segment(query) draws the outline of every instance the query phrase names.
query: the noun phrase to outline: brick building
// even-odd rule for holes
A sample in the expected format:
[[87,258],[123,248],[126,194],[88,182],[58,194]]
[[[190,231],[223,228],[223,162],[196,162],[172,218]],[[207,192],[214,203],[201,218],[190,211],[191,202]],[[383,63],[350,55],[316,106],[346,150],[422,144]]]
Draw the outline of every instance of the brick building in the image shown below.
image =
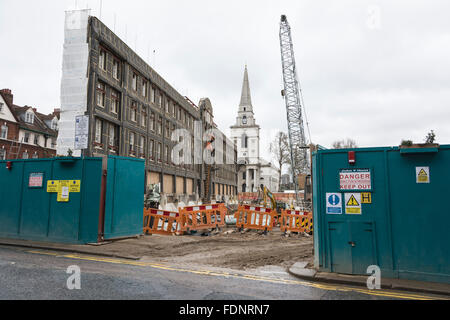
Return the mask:
[[[60,137],[58,141],[58,154],[64,155],[70,147],[73,151],[74,141],[74,120],[76,115],[89,115],[89,125],[88,148],[82,152],[87,156],[116,155],[146,159],[146,185],[160,184],[163,193],[169,202],[177,199],[181,201],[195,200],[203,196],[205,175],[204,168],[197,164],[174,164],[171,156],[173,147],[178,143],[171,140],[172,132],[177,129],[184,129],[194,136],[195,121],[201,121],[200,109],[187,98],[181,95],[97,18],[85,11],[66,12],[66,36],[63,69]],[[233,164],[219,166],[213,173],[212,180],[213,196],[217,198],[237,194],[237,178],[235,160]],[[68,61],[73,53],[86,58],[76,61]],[[232,141],[224,137],[232,146]],[[72,97],[77,97],[77,104]],[[235,151],[234,160],[238,156]]]
[[11,159],[46,158],[54,157],[56,154],[56,144],[58,132],[59,109],[56,109],[52,114],[46,115],[38,112],[36,108],[25,106],[21,107],[14,104],[13,98],[13,94],[10,89],[2,89],[0,92],[0,160]]

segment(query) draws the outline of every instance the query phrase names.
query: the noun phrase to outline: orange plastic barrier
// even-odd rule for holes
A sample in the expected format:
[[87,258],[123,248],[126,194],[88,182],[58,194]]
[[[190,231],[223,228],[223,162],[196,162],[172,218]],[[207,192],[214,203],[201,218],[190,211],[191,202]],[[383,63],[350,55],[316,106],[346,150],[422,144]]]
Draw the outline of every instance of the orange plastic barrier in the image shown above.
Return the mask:
[[249,205],[240,205],[235,215],[236,221],[236,226],[240,229],[244,228],[248,229],[270,231],[273,229],[274,222],[277,215],[276,211],[269,208],[253,206]]
[[177,234],[180,232],[179,213],[152,209],[144,209],[144,234],[153,234],[170,235]]
[[305,232],[311,234],[313,231],[313,216],[311,212],[298,211],[292,210],[283,210],[280,223],[281,224],[280,228],[282,232],[290,231],[293,232]]
[[224,203],[219,204],[214,204],[194,206],[190,206],[183,208],[179,208],[180,216],[180,230],[185,232],[217,228],[225,226],[225,217],[227,210]]

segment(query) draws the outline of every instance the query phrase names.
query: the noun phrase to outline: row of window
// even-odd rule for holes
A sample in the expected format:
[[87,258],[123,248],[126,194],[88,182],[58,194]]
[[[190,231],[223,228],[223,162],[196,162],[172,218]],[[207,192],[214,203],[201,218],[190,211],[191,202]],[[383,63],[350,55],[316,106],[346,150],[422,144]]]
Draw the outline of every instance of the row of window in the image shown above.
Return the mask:
[[[0,149],[0,160],[6,160],[7,158],[7,153],[5,149]],[[29,154],[27,150],[25,150],[22,154],[22,159],[29,159]],[[32,156],[32,159],[38,159],[39,157],[37,152],[34,152]]]
[[[129,108],[128,120],[135,123],[143,128],[147,128],[148,115],[146,106],[138,107],[137,101],[131,100]],[[150,130],[159,135],[162,135],[163,127],[163,117],[154,112],[150,112]],[[103,83],[99,82],[97,86],[97,105],[102,108],[106,108],[107,92],[107,86]],[[118,114],[120,107],[120,93],[111,88],[110,94],[111,96],[111,102],[109,108],[113,114]],[[175,129],[176,125],[166,120],[164,128],[165,132],[165,137],[170,138],[172,133]],[[194,124],[194,117],[185,117],[189,119],[187,123],[187,127],[193,130]]]
[[[176,119],[180,121],[193,130],[193,125],[194,119],[188,112],[171,100],[155,87],[144,77],[139,75],[136,71],[131,71],[131,89],[145,100],[149,98],[151,103],[155,104],[160,108],[164,108],[165,113],[171,115]],[[113,55],[102,48],[99,55],[99,68],[106,72],[107,70],[108,56],[111,56],[110,62],[111,60],[112,75],[115,80],[120,80],[121,63],[120,60]],[[99,95],[97,104],[104,107],[105,105],[105,94],[100,94]],[[104,84],[99,84],[98,88],[101,93],[101,89],[105,93]]]

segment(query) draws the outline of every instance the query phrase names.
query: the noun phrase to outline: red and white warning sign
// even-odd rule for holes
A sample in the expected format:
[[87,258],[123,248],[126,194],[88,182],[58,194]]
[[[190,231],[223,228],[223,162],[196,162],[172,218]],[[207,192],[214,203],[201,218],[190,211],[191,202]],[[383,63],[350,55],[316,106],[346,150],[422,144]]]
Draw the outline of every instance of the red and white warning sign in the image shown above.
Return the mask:
[[340,186],[340,190],[371,190],[372,188],[371,184],[372,180],[371,173],[370,169],[343,169],[339,171]]

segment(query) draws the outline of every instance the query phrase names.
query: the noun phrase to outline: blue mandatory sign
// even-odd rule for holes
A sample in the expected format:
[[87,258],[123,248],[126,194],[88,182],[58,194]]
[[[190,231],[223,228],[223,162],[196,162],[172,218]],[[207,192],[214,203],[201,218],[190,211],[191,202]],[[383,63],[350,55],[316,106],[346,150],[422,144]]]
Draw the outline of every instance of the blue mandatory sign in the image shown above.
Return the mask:
[[326,213],[329,214],[342,214],[342,194],[340,193],[327,193],[326,196],[327,203],[326,208]]
[[335,206],[339,204],[340,202],[340,201],[339,197],[335,194],[334,194],[330,196],[329,196],[328,200],[331,205]]

